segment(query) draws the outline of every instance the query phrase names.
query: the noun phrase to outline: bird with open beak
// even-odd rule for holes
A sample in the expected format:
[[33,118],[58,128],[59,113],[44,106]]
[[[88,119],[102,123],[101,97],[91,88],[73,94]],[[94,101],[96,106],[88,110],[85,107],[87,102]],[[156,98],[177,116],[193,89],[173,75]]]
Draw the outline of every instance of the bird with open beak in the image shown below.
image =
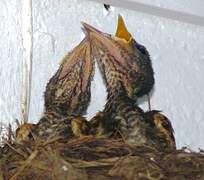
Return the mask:
[[[49,136],[55,136],[60,135],[66,137],[70,137],[74,135],[78,137],[85,132],[89,133],[88,132],[88,124],[82,116],[85,114],[89,104],[91,95],[90,89],[91,81],[93,76],[94,68],[93,62],[91,58],[91,49],[89,41],[83,39],[80,44],[76,46],[73,50],[64,57],[58,70],[48,82],[44,96],[45,100],[45,108],[43,116],[37,124],[35,130],[35,134],[43,138],[47,138]],[[77,129],[77,128],[83,127],[83,130]]]
[[[119,131],[125,141],[132,144],[141,145],[148,145],[157,149],[163,150],[169,148],[169,146],[164,146],[169,139],[167,141],[167,136],[162,136],[170,129],[166,129],[154,121],[154,117],[144,111],[135,104],[137,98],[148,93],[152,88],[154,84],[154,80],[153,71],[149,54],[145,47],[136,42],[128,31],[121,16],[119,14],[118,21],[118,25],[115,37],[105,33],[104,33],[85,23],[83,23],[84,28],[92,48],[92,53],[99,65],[102,76],[106,85],[108,94],[107,98],[107,102],[103,111],[98,114],[89,122],[94,125],[99,125],[95,129],[96,135],[98,131],[100,135],[104,133],[111,134],[110,132],[107,132],[107,122],[112,125],[109,131]],[[150,125],[154,124],[154,126]]]
[[58,70],[55,74],[49,81],[46,87],[46,90],[44,95],[45,99],[45,111],[56,111],[61,114],[66,116],[67,115],[81,115],[85,114],[89,104],[91,95],[90,88],[91,81],[93,76],[94,68],[91,58],[91,51],[89,42],[85,39],[69,53],[64,57]]
[[[107,84],[107,88],[112,88],[108,86],[115,86],[115,81],[120,81],[123,86],[131,99],[137,100],[137,98],[149,93],[153,87],[154,83],[154,75],[150,58],[149,54],[145,47],[139,44],[132,36],[127,29],[123,20],[122,16],[119,15],[118,19],[118,23],[117,30],[115,36],[110,35],[102,32],[91,26],[85,23],[82,23],[91,44],[92,48],[92,53],[99,63],[99,67],[104,75],[104,79]],[[106,71],[103,70],[106,69]]]
[[[142,109],[135,105],[136,98],[149,92],[153,85],[154,81],[152,68],[148,53],[144,54],[136,48],[137,44],[125,27],[124,22],[121,16],[119,16],[118,21],[118,28],[117,26],[116,36],[112,36],[102,32],[87,24],[83,22],[83,27],[90,42],[93,56],[95,57],[97,61],[102,75],[107,88],[108,95],[106,104],[103,113],[108,114],[110,120],[120,132],[120,133],[127,142],[140,145],[149,144],[153,145],[152,139],[146,136],[146,126],[143,115],[144,113]],[[96,119],[103,122],[102,118],[97,118],[97,114],[93,119],[94,119],[95,124],[103,124],[105,129],[105,123],[96,123]],[[101,132],[107,132],[105,131],[100,131]]]

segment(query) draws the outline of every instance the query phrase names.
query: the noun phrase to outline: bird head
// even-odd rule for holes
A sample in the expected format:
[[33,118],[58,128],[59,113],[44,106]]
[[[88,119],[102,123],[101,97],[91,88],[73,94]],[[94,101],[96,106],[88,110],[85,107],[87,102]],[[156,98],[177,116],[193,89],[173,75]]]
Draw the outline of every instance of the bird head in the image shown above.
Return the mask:
[[32,139],[32,132],[35,128],[36,126],[35,124],[25,123],[21,125],[16,129],[16,140],[18,143],[22,143],[24,142]]
[[71,120],[71,127],[73,134],[77,137],[81,137],[87,135],[88,135],[89,127],[89,123],[84,117],[80,116],[77,116],[72,119]]
[[160,112],[162,111],[155,110],[151,110],[153,111],[146,112],[145,115],[146,121],[150,121],[147,123],[153,124],[153,128],[154,126],[157,130],[159,136],[162,136],[159,138],[163,138],[165,143],[169,146],[168,147],[174,148],[176,147],[175,143],[174,132],[173,128],[169,119]]
[[125,89],[129,97],[135,99],[138,97],[148,93],[152,88],[154,81],[153,72],[149,55],[145,47],[136,42],[132,36],[129,32],[124,22],[123,18],[119,14],[117,29],[115,35],[111,35],[103,32],[83,22],[83,28],[87,36],[87,39],[91,42],[92,52],[96,58],[100,68],[105,75],[105,79],[107,86],[114,88],[115,85],[116,89],[118,84],[117,82],[120,81]]

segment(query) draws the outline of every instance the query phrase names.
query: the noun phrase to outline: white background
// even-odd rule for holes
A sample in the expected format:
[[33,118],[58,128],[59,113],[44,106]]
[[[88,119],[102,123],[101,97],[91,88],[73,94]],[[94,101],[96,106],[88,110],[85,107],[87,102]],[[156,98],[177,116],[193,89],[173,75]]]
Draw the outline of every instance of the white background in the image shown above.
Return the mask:
[[[30,121],[34,122],[38,121],[43,111],[43,94],[45,87],[47,81],[55,72],[62,57],[71,49],[79,43],[83,36],[80,26],[80,21],[85,21],[102,30],[114,34],[116,27],[118,12],[123,16],[130,31],[137,41],[145,45],[150,53],[155,73],[156,85],[151,100],[152,108],[162,110],[167,117],[171,120],[175,130],[175,134],[178,147],[187,146],[193,149],[204,148],[204,142],[203,138],[204,134],[204,63],[204,27],[175,21],[121,8],[116,8],[107,15],[104,11],[103,5],[93,2],[82,0],[33,0],[33,76],[31,98]],[[0,0],[0,30],[1,34],[0,47],[0,120],[4,123],[13,122],[15,118],[20,118],[20,95],[21,85],[23,49],[22,42],[22,2],[18,0]],[[137,1],[140,2],[185,12],[200,16],[204,16],[203,7],[203,2],[198,0],[173,1],[165,1],[160,0],[150,1]],[[97,111],[103,108],[105,101],[106,92],[97,70],[92,87],[92,101],[88,111],[88,117],[90,117]],[[145,102],[141,104],[144,110],[148,110]]]

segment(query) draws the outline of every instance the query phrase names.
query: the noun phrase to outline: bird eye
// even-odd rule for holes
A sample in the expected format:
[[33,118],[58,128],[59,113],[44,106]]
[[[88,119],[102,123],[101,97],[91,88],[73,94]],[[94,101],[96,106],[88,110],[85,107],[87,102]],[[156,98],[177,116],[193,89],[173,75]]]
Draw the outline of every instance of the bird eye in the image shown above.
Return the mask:
[[146,53],[146,48],[145,47],[140,45],[139,47],[138,45],[138,50],[143,54],[145,55]]
[[143,45],[141,45],[134,40],[132,42],[134,47],[136,47],[142,54],[147,55],[148,55],[148,53],[146,49]]

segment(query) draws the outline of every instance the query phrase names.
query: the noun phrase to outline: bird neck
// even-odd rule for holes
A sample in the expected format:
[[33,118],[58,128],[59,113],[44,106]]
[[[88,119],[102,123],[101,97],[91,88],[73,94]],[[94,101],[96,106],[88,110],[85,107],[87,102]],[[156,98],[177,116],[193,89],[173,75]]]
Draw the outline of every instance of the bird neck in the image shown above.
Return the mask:
[[119,85],[114,88],[112,87],[110,88],[109,86],[107,89],[108,94],[107,97],[107,103],[106,103],[104,111],[107,112],[112,112],[117,111],[117,110],[119,106],[120,108],[121,104],[131,104],[131,106],[134,106],[134,101],[127,96],[127,94],[122,85],[118,84]]

